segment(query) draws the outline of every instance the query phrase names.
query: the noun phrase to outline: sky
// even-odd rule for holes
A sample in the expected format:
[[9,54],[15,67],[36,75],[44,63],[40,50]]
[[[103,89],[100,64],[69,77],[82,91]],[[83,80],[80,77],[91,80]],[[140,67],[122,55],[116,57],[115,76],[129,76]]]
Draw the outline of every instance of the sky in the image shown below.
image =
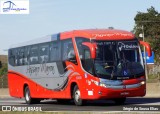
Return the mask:
[[134,18],[138,11],[143,12],[147,12],[147,9],[153,6],[160,13],[160,0],[29,0],[30,14],[0,14],[0,55],[7,54],[7,50],[12,44],[16,44],[27,41],[46,36],[52,34],[67,31],[81,29],[91,29],[104,28],[113,27],[116,29],[120,29],[130,31],[134,28]]

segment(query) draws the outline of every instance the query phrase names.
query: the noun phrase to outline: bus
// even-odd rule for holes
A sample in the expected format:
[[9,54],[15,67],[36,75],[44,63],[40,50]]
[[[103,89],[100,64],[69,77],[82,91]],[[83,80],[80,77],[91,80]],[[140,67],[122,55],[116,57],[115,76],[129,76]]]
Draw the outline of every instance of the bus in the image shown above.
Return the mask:
[[140,97],[145,96],[146,92],[146,82],[144,60],[143,61],[140,45],[144,46],[148,56],[151,56],[151,47],[147,42],[139,41],[133,33],[122,30],[98,29],[85,29],[83,30],[76,30],[65,32],[58,33],[30,41],[11,46],[8,52],[8,76],[9,92],[12,97],[22,98],[24,97],[27,104],[38,103],[42,100],[47,99],[55,99],[59,102],[65,102],[70,100],[74,101],[75,105],[81,105],[85,104],[87,100],[109,99],[113,100],[117,104],[121,104],[125,103],[127,97]]

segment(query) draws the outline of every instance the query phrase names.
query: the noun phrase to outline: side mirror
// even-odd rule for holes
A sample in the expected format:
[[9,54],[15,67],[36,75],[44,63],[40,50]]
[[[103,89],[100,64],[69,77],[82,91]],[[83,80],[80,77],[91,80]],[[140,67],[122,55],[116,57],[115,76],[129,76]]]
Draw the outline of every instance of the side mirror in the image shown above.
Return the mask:
[[97,47],[96,43],[85,42],[81,43],[86,46],[90,49],[91,57],[93,59],[97,58],[96,57],[96,47]]
[[147,52],[149,57],[152,56],[152,53],[150,45],[146,42],[142,41],[140,41],[140,44],[144,46],[145,46]]

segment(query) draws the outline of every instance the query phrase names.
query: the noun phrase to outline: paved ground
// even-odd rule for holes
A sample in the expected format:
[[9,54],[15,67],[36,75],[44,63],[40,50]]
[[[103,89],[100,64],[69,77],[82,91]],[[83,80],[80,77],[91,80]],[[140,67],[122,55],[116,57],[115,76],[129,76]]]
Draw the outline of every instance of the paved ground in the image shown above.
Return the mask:
[[145,97],[157,97],[158,98],[159,97],[160,99],[160,83],[147,83],[147,88],[146,92],[147,92]]
[[[160,99],[160,83],[147,83],[147,92],[145,97],[153,97],[151,98],[156,97],[158,98],[159,97]],[[9,93],[8,88],[2,89],[1,87],[0,92],[0,98],[3,98],[10,97]]]
[[12,107],[12,111],[16,111],[19,110],[19,112],[22,108],[23,107],[28,109],[28,106],[31,110],[31,107],[35,107],[42,108],[38,110],[47,111],[108,111],[135,111],[134,109],[135,107],[138,108],[136,111],[146,111],[144,112],[153,111],[160,111],[160,99],[158,98],[140,98],[136,97],[138,98],[127,98],[127,100],[125,104],[123,105],[115,105],[114,102],[107,100],[90,101],[89,100],[85,106],[76,106],[72,103],[74,102],[69,102],[61,104],[57,102],[55,101],[57,100],[46,100],[41,102],[40,104],[28,105],[25,103],[24,99],[8,98],[0,98],[0,111],[2,107],[3,106],[8,106]]
[[[146,111],[144,112],[153,111],[160,111],[160,84],[154,83],[148,83],[147,86],[147,93],[145,97],[127,98],[127,100],[125,104],[123,105],[117,106],[119,105],[115,105],[113,101],[105,100],[94,101],[90,101],[84,106],[79,107],[74,105],[73,102],[68,103],[64,104],[60,104],[55,101],[57,100],[45,100],[40,103],[42,104],[28,105],[26,104],[24,99],[19,99],[10,97],[9,94],[8,89],[0,89],[0,110],[2,110],[2,107],[5,106],[11,106],[13,107],[11,108],[16,110],[21,108],[22,107],[27,108],[25,109],[30,109],[30,107],[38,107],[42,108],[42,111],[108,111],[135,111],[134,108],[137,107],[138,109],[138,111]],[[15,108],[16,107],[18,108]]]

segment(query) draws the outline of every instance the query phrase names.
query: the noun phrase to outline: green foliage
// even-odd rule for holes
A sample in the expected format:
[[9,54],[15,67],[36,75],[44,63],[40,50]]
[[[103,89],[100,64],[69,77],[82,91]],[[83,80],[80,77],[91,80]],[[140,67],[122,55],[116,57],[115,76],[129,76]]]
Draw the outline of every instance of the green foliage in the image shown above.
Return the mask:
[[2,66],[2,62],[0,60],[0,69]]
[[155,38],[159,38],[160,36],[160,14],[156,11],[154,7],[152,7],[146,10],[148,11],[145,13],[141,12],[137,12],[139,13],[135,16],[134,21],[135,19],[135,24],[136,24],[134,28],[134,31],[137,36],[140,34],[138,33],[142,33],[142,28],[141,28],[143,24],[144,29],[145,37]]
[[8,68],[7,64],[4,64],[3,64],[1,69],[0,67],[0,78],[2,75],[6,75],[8,70]]
[[[135,33],[136,37],[139,37],[139,34],[142,33],[142,27],[144,31],[144,33],[145,41],[149,42],[151,46],[153,51],[155,52],[156,60],[157,61],[159,61],[160,45],[160,14],[159,12],[155,10],[155,8],[151,6],[151,8],[147,9],[147,12],[143,13],[145,12],[138,12],[134,19],[135,21],[135,26],[133,32]],[[142,40],[141,38],[140,40]]]
[[4,64],[2,64],[2,68],[0,68],[0,88],[7,88],[8,86],[8,78],[7,74],[8,68],[6,63]]

